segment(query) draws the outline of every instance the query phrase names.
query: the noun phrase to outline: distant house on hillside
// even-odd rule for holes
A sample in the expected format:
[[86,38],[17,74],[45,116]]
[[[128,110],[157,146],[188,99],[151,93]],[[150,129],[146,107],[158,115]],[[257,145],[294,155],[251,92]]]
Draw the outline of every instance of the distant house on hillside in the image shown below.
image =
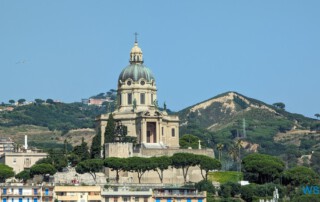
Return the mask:
[[111,98],[109,97],[105,97],[107,98],[96,98],[82,99],[82,103],[85,104],[90,105],[103,106],[101,105],[105,102],[112,102]]
[[11,138],[0,138],[0,156],[5,152],[13,152],[14,150],[14,143]]

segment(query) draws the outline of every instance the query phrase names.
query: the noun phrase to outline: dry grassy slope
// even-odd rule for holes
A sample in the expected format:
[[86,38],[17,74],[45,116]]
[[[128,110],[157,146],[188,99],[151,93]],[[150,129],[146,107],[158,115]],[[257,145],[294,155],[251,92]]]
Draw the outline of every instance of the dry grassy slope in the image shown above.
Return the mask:
[[276,142],[280,142],[288,144],[293,144],[299,146],[300,146],[301,140],[302,139],[312,139],[317,142],[319,142],[320,138],[320,133],[315,131],[305,130],[290,130],[292,131],[288,131],[285,133],[279,133],[274,137],[274,141]]
[[18,144],[24,144],[24,136],[28,134],[28,142],[34,141],[37,142],[50,142],[63,143],[66,138],[68,142],[74,146],[79,145],[81,142],[83,136],[86,143],[87,142],[89,147],[90,146],[91,146],[92,139],[95,134],[95,133],[94,129],[82,129],[72,130],[63,136],[61,136],[61,132],[59,131],[49,131],[48,128],[38,126],[30,125],[21,125],[23,126],[7,127],[0,127],[0,137],[8,137],[12,138],[13,141]]

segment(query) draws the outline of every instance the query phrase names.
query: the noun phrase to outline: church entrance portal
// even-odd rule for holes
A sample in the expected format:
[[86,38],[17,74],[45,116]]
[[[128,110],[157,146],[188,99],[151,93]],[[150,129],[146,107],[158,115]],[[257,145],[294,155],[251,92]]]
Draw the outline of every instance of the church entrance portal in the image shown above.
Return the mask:
[[147,143],[155,143],[157,142],[156,135],[156,122],[147,122]]

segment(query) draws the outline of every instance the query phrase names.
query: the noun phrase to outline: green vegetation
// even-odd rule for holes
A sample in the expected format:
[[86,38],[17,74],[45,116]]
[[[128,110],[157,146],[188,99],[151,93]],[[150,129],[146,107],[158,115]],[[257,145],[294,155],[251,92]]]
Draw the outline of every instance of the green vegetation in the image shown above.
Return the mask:
[[51,164],[45,163],[40,163],[42,164],[37,164],[33,165],[30,169],[30,176],[33,177],[36,175],[41,175],[43,176],[47,174],[52,175],[54,175],[57,171]]
[[4,164],[1,164],[0,162],[0,183],[6,182],[4,181],[9,178],[14,176],[14,173],[13,168],[10,167]]
[[193,149],[197,149],[199,146],[199,139],[198,137],[193,135],[186,134],[182,136],[179,140],[179,144],[181,148],[186,149],[190,147]]
[[25,182],[32,177],[30,175],[30,170],[28,169],[26,169],[24,170],[19,173],[15,175],[15,178],[22,180],[24,182]]
[[238,182],[238,181],[243,179],[243,174],[241,172],[233,171],[216,171],[214,172],[209,172],[208,177],[209,180],[211,181],[215,181],[221,183],[221,184],[229,182]]
[[101,172],[104,166],[103,161],[100,159],[89,159],[87,160],[81,161],[78,165],[77,163],[76,169],[75,167],[77,173],[81,174],[86,173],[90,173],[90,174],[93,178],[96,183],[96,174],[97,172]]
[[269,155],[254,153],[245,157],[242,161],[243,167],[244,177],[251,182],[253,182],[261,184],[275,181],[281,177],[281,173],[284,171],[285,167],[284,162],[276,157],[274,157]]
[[66,103],[54,103],[52,104],[34,104],[15,107],[14,111],[8,112],[0,113],[0,126],[4,126],[8,127],[24,125],[33,125],[47,127],[50,131],[59,130],[63,132],[63,133],[67,133],[70,129],[85,128],[94,128],[94,117],[101,113],[106,109],[100,107],[84,105],[80,103],[64,104]]

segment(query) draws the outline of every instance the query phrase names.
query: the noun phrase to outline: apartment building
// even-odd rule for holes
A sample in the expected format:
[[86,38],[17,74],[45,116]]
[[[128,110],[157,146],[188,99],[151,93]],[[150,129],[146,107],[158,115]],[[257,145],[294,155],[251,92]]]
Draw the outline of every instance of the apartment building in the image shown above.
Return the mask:
[[55,186],[54,190],[55,194],[55,199],[56,199],[60,202],[101,202],[102,198],[101,197],[101,187],[99,186]]
[[53,186],[51,185],[26,185],[20,184],[16,183],[18,184],[4,185],[0,186],[0,201],[3,202],[53,202]]

